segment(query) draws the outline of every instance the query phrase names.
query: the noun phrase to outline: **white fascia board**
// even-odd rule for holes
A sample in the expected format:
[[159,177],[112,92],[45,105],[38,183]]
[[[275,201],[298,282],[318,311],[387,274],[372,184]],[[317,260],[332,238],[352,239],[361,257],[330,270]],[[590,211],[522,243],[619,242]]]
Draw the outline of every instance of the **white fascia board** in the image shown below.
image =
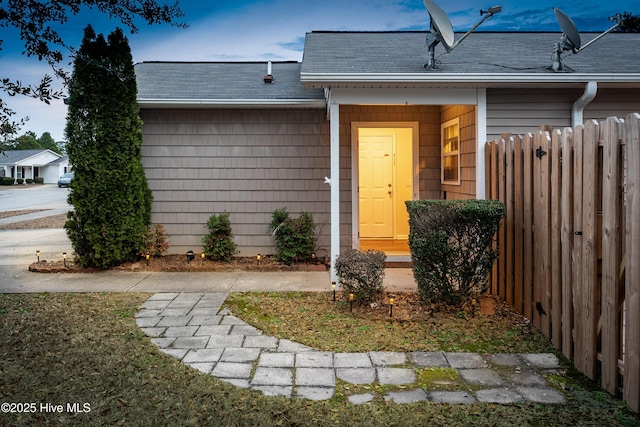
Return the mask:
[[446,104],[475,105],[477,102],[477,89],[473,88],[415,88],[411,89],[401,88],[332,88],[330,92],[331,94],[331,102],[339,104],[382,105],[439,105]]
[[139,106],[144,107],[167,108],[184,108],[207,107],[236,108],[258,107],[269,108],[326,108],[326,101],[323,99],[200,99],[161,99],[139,98],[137,102]]
[[415,84],[453,84],[458,83],[491,84],[502,83],[506,84],[547,83],[576,83],[592,81],[628,83],[640,83],[640,73],[622,73],[618,74],[606,73],[589,74],[585,73],[490,73],[452,73],[426,72],[423,73],[301,73],[301,82],[310,84],[314,83],[323,84],[341,83],[346,84],[358,83],[363,84],[389,83],[398,84],[406,83]]

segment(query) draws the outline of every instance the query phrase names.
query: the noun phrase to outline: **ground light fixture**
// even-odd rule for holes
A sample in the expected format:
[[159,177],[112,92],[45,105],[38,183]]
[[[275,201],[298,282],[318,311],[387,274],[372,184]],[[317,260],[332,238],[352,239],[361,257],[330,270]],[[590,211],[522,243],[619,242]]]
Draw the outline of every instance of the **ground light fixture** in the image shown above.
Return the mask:
[[194,260],[195,256],[193,251],[192,250],[188,250],[186,254],[187,263],[189,263]]
[[62,253],[63,257],[63,264],[66,269],[66,263],[67,253],[65,252]]
[[36,252],[37,260],[38,264],[40,261],[40,251],[38,250]]
[[332,282],[333,299],[334,303],[336,300],[336,282]]
[[205,255],[204,251],[202,254],[201,252],[201,262],[202,264],[200,265],[204,266]]
[[356,296],[352,293],[351,292],[349,296],[350,306],[350,311],[352,311],[354,298]]
[[150,254],[146,254],[145,257],[146,261],[146,265],[149,266],[149,264]]
[[262,255],[261,254],[257,254],[256,259],[257,264],[259,265],[262,259]]
[[389,301],[389,316],[392,317],[394,301],[394,298],[390,298]]

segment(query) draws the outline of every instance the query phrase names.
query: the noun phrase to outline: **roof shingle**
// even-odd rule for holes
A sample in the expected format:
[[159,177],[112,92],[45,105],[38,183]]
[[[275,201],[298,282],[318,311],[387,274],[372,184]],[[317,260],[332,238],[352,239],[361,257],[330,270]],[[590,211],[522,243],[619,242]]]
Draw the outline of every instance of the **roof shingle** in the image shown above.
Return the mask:
[[[424,66],[428,59],[427,32],[309,32],[306,36],[301,73],[434,73],[506,73],[555,74],[549,68],[552,63],[551,56],[554,44],[560,41],[561,33],[495,32],[477,32],[472,34],[448,54],[440,44],[436,48],[436,56],[441,71],[427,71]],[[640,34],[624,33],[610,33],[577,54],[566,52],[563,56],[565,65],[570,67],[577,73],[607,73],[614,74],[629,73],[640,74]],[[583,45],[599,34],[582,34]],[[462,34],[456,34],[457,40]]]
[[142,62],[135,65],[138,93],[138,99],[148,99],[215,100],[293,100],[324,99],[322,90],[305,88],[300,81],[300,62],[272,62],[273,83],[265,84],[263,78],[267,73],[267,62]]

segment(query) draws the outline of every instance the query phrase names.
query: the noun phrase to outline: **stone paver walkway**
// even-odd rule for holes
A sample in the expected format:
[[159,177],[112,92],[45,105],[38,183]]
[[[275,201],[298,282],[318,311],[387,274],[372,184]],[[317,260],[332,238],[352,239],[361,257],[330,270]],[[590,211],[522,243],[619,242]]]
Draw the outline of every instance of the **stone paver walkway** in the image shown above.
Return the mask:
[[[422,401],[461,404],[479,401],[505,404],[522,401],[545,403],[565,403],[564,395],[547,384],[543,374],[555,372],[559,362],[554,354],[499,354],[483,356],[475,353],[415,352],[390,352],[338,353],[318,351],[295,342],[268,336],[224,310],[220,310],[227,293],[157,293],[148,299],[135,315],[137,324],[162,351],[201,371],[243,388],[257,390],[267,395],[323,400],[332,398],[335,392],[337,379],[353,384],[383,384],[403,386],[402,390],[388,392],[383,398],[396,403],[408,403]],[[468,391],[445,391],[423,390],[416,385],[416,368],[453,368],[468,385]],[[363,404],[376,398],[373,393],[348,396],[349,401],[354,404]]]

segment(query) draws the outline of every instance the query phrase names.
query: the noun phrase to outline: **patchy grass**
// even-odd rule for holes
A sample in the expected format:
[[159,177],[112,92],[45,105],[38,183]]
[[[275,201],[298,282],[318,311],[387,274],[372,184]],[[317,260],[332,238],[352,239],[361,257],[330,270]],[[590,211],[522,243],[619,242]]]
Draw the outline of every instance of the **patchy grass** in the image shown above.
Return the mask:
[[[564,388],[569,401],[564,405],[515,404],[511,405],[476,404],[470,405],[449,405],[424,402],[408,405],[379,402],[355,407],[339,399],[319,402],[264,396],[259,393],[235,387],[195,370],[160,352],[136,326],[132,316],[149,294],[4,294],[0,295],[0,394],[4,403],[37,403],[36,413],[0,413],[0,425],[24,426],[41,425],[87,425],[98,426],[133,425],[313,426],[317,425],[382,426],[396,425],[499,426],[591,425],[614,426],[640,424],[640,418],[630,412],[623,403],[611,397],[574,372],[554,378],[556,385]],[[90,412],[67,413],[66,403],[89,404]],[[47,413],[39,408],[46,403],[65,406],[62,413]],[[442,372],[421,375],[422,381],[436,381],[448,373]],[[298,314],[298,322],[314,311],[309,307],[308,311]],[[373,323],[366,335],[372,336],[376,329]],[[283,326],[292,319],[280,318]]]
[[450,368],[428,367],[430,368],[420,368],[416,369],[416,383],[422,388],[426,390],[443,391],[462,391],[466,390],[466,384],[463,380],[459,378],[457,370]]
[[225,304],[237,316],[268,334],[282,338],[288,338],[320,350],[342,352],[379,351],[426,351],[507,353],[554,352],[553,348],[549,341],[527,321],[508,307],[496,301],[495,315],[489,316],[476,313],[451,309],[435,310],[423,306],[418,302],[416,293],[395,293],[392,317],[387,296],[378,302],[374,308],[369,305],[354,305],[351,312],[349,303],[339,295],[334,303],[332,293],[314,293],[288,292],[284,293],[235,293],[230,295]]

